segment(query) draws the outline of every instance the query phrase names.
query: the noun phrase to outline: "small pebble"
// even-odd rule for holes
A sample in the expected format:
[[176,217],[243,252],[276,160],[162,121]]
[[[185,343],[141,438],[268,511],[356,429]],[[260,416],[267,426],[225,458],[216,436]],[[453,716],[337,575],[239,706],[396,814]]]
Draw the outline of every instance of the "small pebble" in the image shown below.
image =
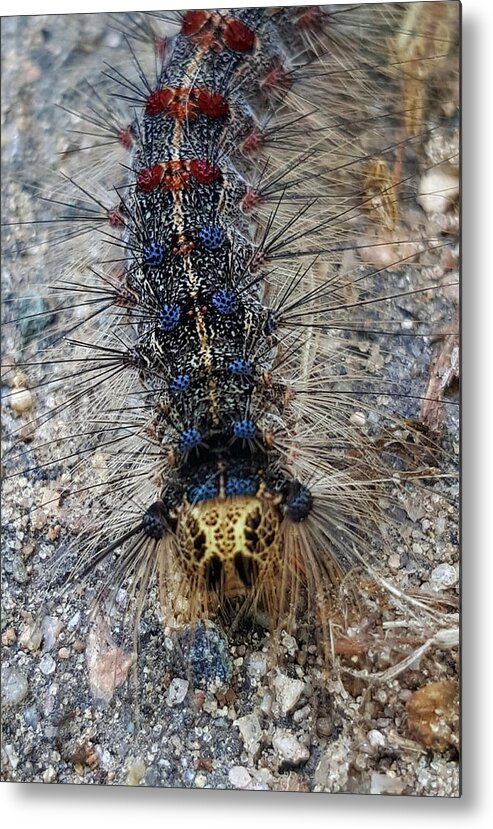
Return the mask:
[[112,756],[109,751],[98,744],[95,747],[95,752],[97,753],[99,760],[99,764],[103,770],[108,771],[112,769],[114,764]]
[[231,785],[238,789],[247,789],[251,785],[252,779],[250,774],[246,768],[242,766],[233,766],[228,773],[228,778]]
[[33,404],[33,398],[31,393],[28,389],[20,388],[10,394],[9,400],[10,406],[15,414],[22,414],[30,410]]
[[232,675],[232,664],[229,651],[229,645],[226,635],[221,630],[211,623],[201,622],[194,627],[189,626],[180,634],[180,648],[183,660],[187,668],[191,668],[192,678],[192,683],[195,689],[200,688],[206,689],[209,693],[224,692],[228,689]]
[[28,581],[29,577],[26,567],[22,558],[20,555],[15,555],[13,559],[12,565],[12,574],[15,580],[19,584],[24,584]]
[[309,705],[306,705],[301,708],[296,710],[293,714],[293,721],[297,723],[301,722],[309,717],[311,713],[311,709]]
[[80,621],[81,615],[80,611],[77,611],[70,619],[68,622],[67,627],[70,629],[74,629],[79,625]]
[[388,560],[390,568],[395,571],[399,569],[400,567],[400,555],[396,553],[394,553],[390,555]]
[[260,677],[265,676],[267,669],[267,657],[265,653],[260,652],[256,652],[251,654],[248,660],[248,673],[253,677]]
[[298,766],[307,762],[310,756],[308,748],[299,741],[291,732],[284,730],[279,730],[273,735],[272,744],[279,756],[280,760],[293,766]]
[[267,768],[251,769],[253,777],[252,783],[250,787],[253,790],[270,790],[274,779],[271,771]]
[[57,617],[47,615],[42,618],[41,627],[43,635],[43,651],[46,652],[51,650],[54,646],[62,629],[62,624]]
[[267,716],[270,715],[272,709],[273,699],[272,694],[267,690],[263,695],[259,706],[262,713]]
[[373,729],[368,732],[367,737],[369,743],[372,748],[376,748],[383,747],[386,741],[384,736],[379,730]]
[[53,683],[46,692],[44,696],[42,709],[44,717],[48,717],[54,710],[58,692],[59,689],[57,684]]
[[[134,658],[115,644],[109,635],[102,621],[98,619],[91,629],[87,638],[86,649],[86,657],[89,682],[92,693],[96,699],[106,702],[111,700],[115,691],[126,679]],[[73,645],[74,649],[78,651],[77,641]]]
[[273,684],[275,689],[276,701],[278,704],[282,715],[288,714],[297,704],[305,688],[304,684],[301,680],[295,679],[291,679],[280,672],[276,677]]
[[426,747],[439,752],[444,751],[450,747],[458,747],[459,739],[459,710],[458,683],[454,680],[442,680],[429,683],[416,691],[408,698],[407,707],[408,727],[411,735]]
[[400,795],[404,790],[404,784],[401,779],[392,777],[390,775],[373,772],[371,775],[370,792],[372,794],[385,794]]
[[185,698],[188,692],[189,685],[189,681],[179,678],[175,678],[171,682],[167,692],[167,699],[168,705],[172,706],[179,705]]
[[56,777],[56,771],[55,769],[51,764],[44,772],[42,777],[43,783],[52,783],[55,781]]
[[258,717],[256,714],[249,714],[234,721],[234,723],[239,729],[246,751],[253,755],[258,751],[262,737],[262,731]]
[[195,777],[194,784],[196,788],[203,788],[205,787],[207,783],[207,776],[201,773],[198,773]]
[[24,672],[17,668],[5,666],[2,670],[1,695],[2,705],[17,705],[24,700],[28,692],[28,682],[27,677]]
[[295,772],[291,772],[280,776],[275,785],[275,791],[302,792],[310,792],[310,786],[308,780],[300,774]]
[[125,781],[127,785],[136,786],[143,780],[146,772],[146,768],[144,762],[138,758],[130,758],[127,762],[127,771]]
[[419,193],[416,200],[428,215],[446,213],[449,207],[458,196],[459,192],[459,179],[457,175],[438,168],[431,168],[422,178],[419,185]]
[[28,378],[26,373],[22,371],[17,371],[13,378],[13,384],[14,388],[18,389],[25,388],[29,385]]
[[317,734],[321,737],[328,737],[332,735],[334,728],[334,724],[331,718],[325,717],[317,719],[316,726]]
[[39,667],[42,673],[47,676],[52,674],[56,668],[56,663],[53,657],[49,654],[45,654],[40,660]]
[[286,651],[290,656],[294,656],[298,649],[298,645],[296,639],[288,633],[283,632],[282,637],[282,644]]
[[37,709],[35,705],[32,705],[25,708],[24,713],[24,719],[27,726],[31,728],[36,728],[39,723],[39,715]]
[[4,746],[4,750],[7,756],[10,765],[14,770],[17,768],[19,757],[13,745],[8,744]]
[[40,625],[35,621],[28,623],[21,629],[20,638],[20,646],[25,650],[32,652],[36,652],[40,648],[42,640],[42,631]]
[[9,647],[17,641],[17,635],[14,627],[8,627],[2,635],[2,644],[7,647]]
[[451,565],[443,563],[433,569],[430,580],[431,587],[437,591],[443,590],[454,586],[458,580],[458,575],[455,568]]
[[361,412],[356,412],[351,415],[350,420],[351,424],[361,428],[365,426],[366,422],[366,416]]

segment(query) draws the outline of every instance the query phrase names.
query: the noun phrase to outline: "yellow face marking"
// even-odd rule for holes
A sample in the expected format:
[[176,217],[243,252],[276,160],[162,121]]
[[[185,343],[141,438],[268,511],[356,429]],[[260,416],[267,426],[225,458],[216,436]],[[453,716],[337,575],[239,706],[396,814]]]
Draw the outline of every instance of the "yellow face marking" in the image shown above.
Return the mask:
[[[262,484],[255,496],[219,497],[193,505],[186,502],[178,518],[177,535],[179,553],[182,567],[192,577],[204,580],[206,588],[219,589],[228,597],[245,595],[249,589],[255,589],[256,584],[276,562],[280,562],[282,552],[280,548],[280,527],[282,516],[278,506],[278,500],[265,497]],[[217,577],[218,583],[209,584],[211,572]]]

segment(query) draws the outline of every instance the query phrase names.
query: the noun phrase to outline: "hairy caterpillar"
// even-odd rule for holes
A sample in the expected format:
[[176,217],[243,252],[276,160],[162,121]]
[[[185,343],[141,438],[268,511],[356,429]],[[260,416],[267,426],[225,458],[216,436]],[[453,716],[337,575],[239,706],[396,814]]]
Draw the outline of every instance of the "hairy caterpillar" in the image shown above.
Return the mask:
[[[103,81],[80,88],[77,102],[62,101],[68,122],[83,139],[64,139],[63,186],[55,185],[46,225],[37,216],[32,230],[36,257],[41,241],[48,245],[49,305],[15,314],[40,356],[23,357],[8,340],[10,399],[21,412],[25,385],[51,390],[30,428],[13,422],[24,443],[5,454],[5,466],[17,467],[42,497],[42,508],[27,514],[32,529],[62,547],[61,561],[72,587],[86,584],[117,630],[125,621],[148,620],[145,604],[156,585],[167,625],[213,619],[230,631],[265,615],[276,650],[291,632],[308,648],[317,645],[314,672],[336,662],[342,675],[355,658],[359,672],[382,668],[382,622],[408,626],[412,635],[389,649],[389,671],[417,640],[427,641],[451,625],[445,614],[420,602],[418,618],[400,592],[393,617],[375,573],[387,574],[394,547],[407,545],[408,522],[442,493],[436,465],[448,473],[446,453],[437,458],[443,412],[439,383],[424,391],[430,357],[429,338],[442,333],[446,361],[453,341],[453,205],[455,188],[454,71],[441,98],[436,92],[453,61],[457,7],[453,2],[373,7],[358,6],[193,12],[162,21],[159,16],[130,16],[116,22],[112,37],[134,55],[133,69],[109,68]],[[15,280],[29,279],[32,248],[25,237],[33,195],[14,179],[11,185],[21,224],[8,227],[7,252],[14,255],[18,233],[22,255],[15,257]],[[425,183],[420,195],[453,204],[450,212],[438,209],[433,234],[416,206],[416,182]],[[158,46],[153,70],[141,69],[148,40]],[[115,664],[109,698],[131,664]],[[422,401],[431,436],[417,435]],[[97,615],[95,628],[97,666],[104,635]],[[413,589],[412,566],[397,585]],[[178,35],[173,44],[163,39],[169,25]],[[36,330],[36,323],[54,319],[55,327]],[[92,690],[106,698],[92,671]],[[443,174],[438,195],[432,174]],[[106,653],[122,654],[110,640]],[[400,369],[413,359],[408,375]]]

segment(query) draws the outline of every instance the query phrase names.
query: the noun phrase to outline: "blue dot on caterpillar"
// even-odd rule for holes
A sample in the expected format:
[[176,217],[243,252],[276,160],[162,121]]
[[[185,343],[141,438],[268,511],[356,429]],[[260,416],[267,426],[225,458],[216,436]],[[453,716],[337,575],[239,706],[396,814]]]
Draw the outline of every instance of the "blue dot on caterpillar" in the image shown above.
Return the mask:
[[155,267],[162,265],[165,257],[165,247],[161,242],[151,241],[143,247],[143,263],[148,266]]
[[232,374],[239,375],[248,375],[252,373],[253,369],[253,364],[251,361],[244,358],[236,358],[230,362],[228,367]]
[[207,225],[201,228],[198,233],[199,240],[202,242],[203,246],[209,250],[214,251],[220,249],[224,242],[225,237],[224,230],[218,225]]
[[253,420],[246,418],[239,420],[235,421],[233,425],[233,434],[236,438],[245,439],[252,439],[256,436],[257,428]]
[[181,309],[179,305],[175,303],[164,304],[159,315],[159,327],[165,331],[172,331],[178,324],[181,314]]
[[191,427],[186,429],[181,433],[180,438],[180,447],[185,450],[191,449],[197,446],[201,443],[202,439],[202,434],[196,427]]
[[169,389],[172,394],[178,394],[187,390],[190,386],[191,378],[190,380],[190,375],[185,373],[185,374],[178,375],[171,380],[169,384]]
[[210,480],[196,486],[190,487],[187,494],[188,498],[191,503],[197,503],[204,500],[215,498],[219,493],[219,489],[215,481]]
[[240,301],[235,291],[224,288],[225,289],[220,289],[215,292],[212,297],[212,304],[221,315],[230,315],[236,312],[240,306]]

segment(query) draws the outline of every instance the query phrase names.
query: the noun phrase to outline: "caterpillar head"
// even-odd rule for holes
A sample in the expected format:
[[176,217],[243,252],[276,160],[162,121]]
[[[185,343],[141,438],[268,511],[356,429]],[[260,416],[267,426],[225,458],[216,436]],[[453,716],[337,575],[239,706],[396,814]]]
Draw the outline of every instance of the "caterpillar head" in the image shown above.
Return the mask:
[[269,495],[261,485],[255,495],[220,496],[193,504],[185,500],[177,521],[176,538],[181,564],[185,571],[196,583],[230,598],[242,595],[255,588],[262,578],[279,560],[282,554],[281,529],[283,514],[280,507],[282,497]]

